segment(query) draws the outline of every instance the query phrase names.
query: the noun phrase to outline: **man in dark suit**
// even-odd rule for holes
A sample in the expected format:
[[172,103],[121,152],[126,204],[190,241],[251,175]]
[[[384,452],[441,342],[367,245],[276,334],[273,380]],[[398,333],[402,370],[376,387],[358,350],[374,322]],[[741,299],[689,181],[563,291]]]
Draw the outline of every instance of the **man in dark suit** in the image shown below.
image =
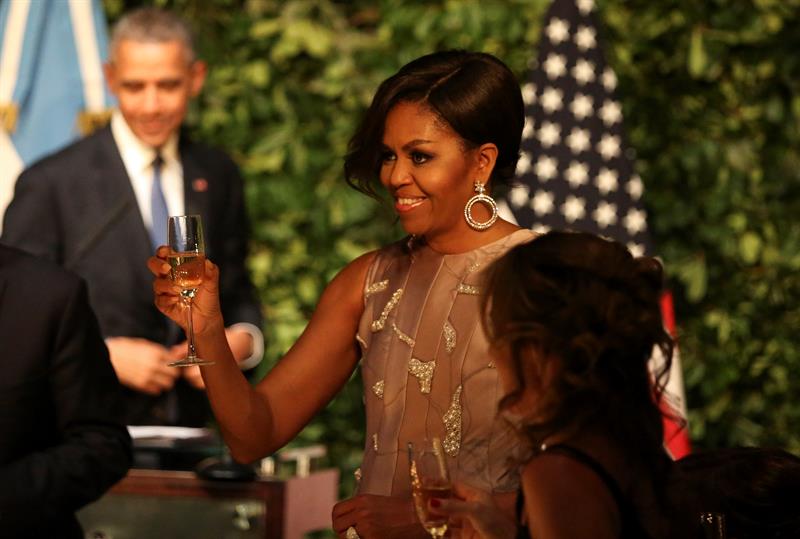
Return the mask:
[[121,389],[113,370],[95,318],[89,306],[86,287],[82,280],[54,265],[8,247],[0,246],[0,411],[0,537],[27,538],[62,537],[83,537],[73,512],[97,498],[126,473],[131,461],[130,440],[121,415]]
[[235,164],[221,152],[193,142],[180,132],[189,100],[200,92],[206,75],[205,63],[197,61],[187,25],[173,14],[154,8],[143,8],[122,17],[112,33],[110,60],[105,70],[107,82],[120,104],[108,127],[31,166],[17,180],[15,196],[5,215],[2,241],[48,259],[77,272],[87,281],[91,303],[98,317],[116,373],[127,391],[127,423],[202,426],[210,414],[197,367],[177,369],[165,364],[186,354],[185,338],[175,325],[170,327],[153,305],[152,281],[145,264],[157,245],[166,243],[166,215],[201,214],[206,229],[206,255],[219,265],[221,273],[221,298],[226,321],[235,323],[226,332],[234,353],[247,367],[259,361],[263,348],[260,307],[245,266],[248,236],[241,177]]

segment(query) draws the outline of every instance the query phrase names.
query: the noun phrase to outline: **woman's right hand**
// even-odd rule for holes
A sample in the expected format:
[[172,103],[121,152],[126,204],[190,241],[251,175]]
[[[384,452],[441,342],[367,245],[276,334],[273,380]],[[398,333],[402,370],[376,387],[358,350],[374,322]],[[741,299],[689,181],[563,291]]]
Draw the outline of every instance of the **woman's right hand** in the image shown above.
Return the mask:
[[[187,326],[187,306],[180,294],[180,289],[171,279],[170,266],[166,259],[170,251],[167,246],[159,246],[155,256],[148,259],[147,264],[148,268],[154,276],[153,286],[155,297],[155,305],[164,314],[185,330]],[[198,288],[192,301],[193,329],[196,337],[201,336],[209,330],[225,330],[221,312],[219,298],[219,268],[209,260],[205,259],[205,272],[202,284]]]
[[490,493],[482,490],[471,487],[463,483],[455,482],[453,486],[453,497],[448,499],[432,499],[429,503],[429,512],[436,514],[445,515],[455,522],[454,532],[458,530],[457,536],[461,539],[504,539],[516,537],[517,533],[517,524],[504,513],[498,506]]

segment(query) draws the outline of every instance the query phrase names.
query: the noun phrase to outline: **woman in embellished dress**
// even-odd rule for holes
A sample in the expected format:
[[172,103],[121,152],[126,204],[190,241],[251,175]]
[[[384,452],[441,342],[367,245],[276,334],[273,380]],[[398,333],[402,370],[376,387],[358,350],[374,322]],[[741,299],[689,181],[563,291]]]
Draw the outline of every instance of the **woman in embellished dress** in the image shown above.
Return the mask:
[[[286,444],[335,396],[361,362],[367,415],[364,457],[358,494],[333,508],[333,528],[344,538],[427,537],[412,509],[406,444],[440,437],[454,477],[494,494],[497,504],[511,514],[519,477],[511,458],[514,436],[495,412],[502,392],[479,319],[484,267],[516,244],[531,240],[533,234],[497,217],[496,205],[489,195],[493,187],[513,177],[524,119],[519,83],[503,63],[488,54],[449,50],[416,59],[382,83],[350,144],[344,171],[349,184],[370,195],[380,183],[393,198],[395,209],[408,238],[353,260],[327,286],[305,331],[284,357],[254,388],[247,383],[229,353],[218,303],[217,268],[207,260],[205,279],[194,300],[194,329],[198,356],[216,360],[216,366],[201,369],[213,410],[233,457],[244,463],[265,457]],[[167,315],[185,328],[185,313],[165,262],[167,250],[164,246],[148,263],[155,276],[156,305]]]

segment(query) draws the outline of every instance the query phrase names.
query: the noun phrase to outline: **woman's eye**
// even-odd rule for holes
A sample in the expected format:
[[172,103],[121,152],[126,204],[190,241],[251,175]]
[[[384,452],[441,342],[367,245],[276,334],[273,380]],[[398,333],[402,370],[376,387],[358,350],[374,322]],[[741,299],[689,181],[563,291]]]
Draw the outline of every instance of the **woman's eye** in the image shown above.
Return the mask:
[[422,164],[426,162],[430,159],[430,156],[427,154],[419,152],[411,152],[411,159],[414,164]]
[[383,152],[381,155],[381,162],[388,162],[393,161],[397,158],[393,152],[390,152],[386,151],[388,152]]

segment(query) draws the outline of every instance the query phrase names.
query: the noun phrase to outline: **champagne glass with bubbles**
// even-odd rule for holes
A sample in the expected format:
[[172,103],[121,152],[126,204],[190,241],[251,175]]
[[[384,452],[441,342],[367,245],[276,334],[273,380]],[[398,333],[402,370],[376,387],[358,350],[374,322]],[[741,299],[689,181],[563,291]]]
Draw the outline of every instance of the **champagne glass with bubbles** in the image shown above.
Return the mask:
[[428,508],[429,501],[433,498],[447,499],[451,497],[452,488],[445,456],[441,442],[437,437],[430,441],[425,441],[416,445],[408,443],[409,462],[413,499],[418,518],[425,529],[434,539],[444,537],[448,527],[448,521],[447,517],[432,514]]
[[202,223],[199,215],[170,216],[168,222],[168,237],[170,252],[168,256],[168,261],[171,267],[171,278],[181,289],[181,297],[187,308],[187,331],[188,353],[186,358],[167,364],[174,367],[186,367],[198,365],[213,365],[213,361],[206,360],[196,357],[194,342],[192,308],[193,300],[198,288],[202,283],[205,270],[205,253]]

